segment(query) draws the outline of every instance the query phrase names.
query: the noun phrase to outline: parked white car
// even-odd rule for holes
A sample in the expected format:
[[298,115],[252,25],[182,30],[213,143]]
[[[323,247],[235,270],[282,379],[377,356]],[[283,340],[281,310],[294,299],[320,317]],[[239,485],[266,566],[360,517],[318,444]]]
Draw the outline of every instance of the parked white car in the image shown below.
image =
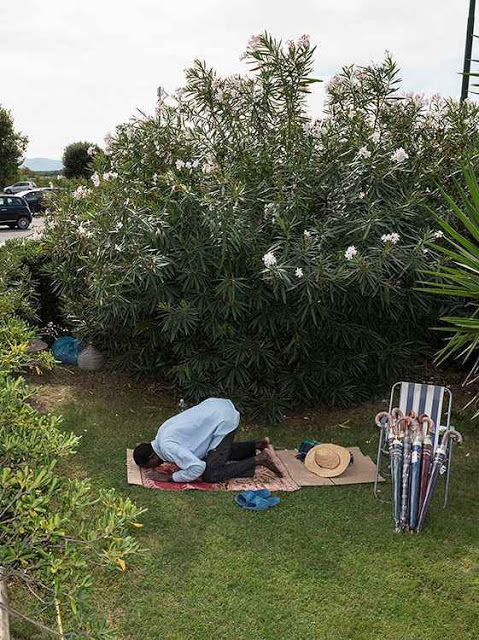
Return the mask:
[[36,184],[32,181],[27,181],[25,182],[17,182],[11,185],[4,188],[4,193],[12,194],[36,188]]

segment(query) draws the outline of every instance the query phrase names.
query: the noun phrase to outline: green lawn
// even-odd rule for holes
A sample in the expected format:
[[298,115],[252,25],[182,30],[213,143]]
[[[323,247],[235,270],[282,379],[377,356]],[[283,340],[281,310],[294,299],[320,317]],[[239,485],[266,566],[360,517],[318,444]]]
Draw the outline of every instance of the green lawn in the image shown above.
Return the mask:
[[[168,493],[127,486],[125,475],[125,448],[152,436],[160,422],[177,410],[171,397],[160,389],[143,390],[139,385],[119,383],[109,377],[67,373],[51,375],[44,388],[43,402],[54,405],[64,414],[66,427],[83,436],[79,452],[70,467],[70,474],[90,476],[98,486],[114,487],[148,509],[139,537],[148,552],[124,573],[101,575],[94,600],[100,612],[106,612],[120,640],[270,640],[296,638],[327,640],[412,640],[477,639],[479,635],[479,537],[478,520],[479,426],[457,410],[452,423],[464,433],[466,445],[455,451],[450,507],[442,512],[436,499],[423,535],[393,534],[389,505],[374,500],[371,486],[308,488],[281,496],[281,503],[269,512],[251,513],[238,508],[231,493]],[[369,405],[351,410],[306,412],[280,426],[248,426],[245,435],[270,434],[278,446],[296,446],[304,436],[360,447],[373,456],[377,440],[372,420],[376,406]]]

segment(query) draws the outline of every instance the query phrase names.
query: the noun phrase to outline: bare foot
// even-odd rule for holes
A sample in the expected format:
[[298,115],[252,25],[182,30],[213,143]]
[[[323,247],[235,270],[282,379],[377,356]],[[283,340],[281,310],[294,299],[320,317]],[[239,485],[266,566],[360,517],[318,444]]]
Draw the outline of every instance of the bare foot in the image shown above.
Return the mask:
[[281,471],[274,462],[273,455],[270,449],[266,447],[259,456],[257,456],[258,463],[266,467],[275,473],[278,477],[283,477],[283,473]]
[[265,449],[271,448],[271,442],[269,438],[270,437],[263,437],[255,442],[256,448],[262,451]]

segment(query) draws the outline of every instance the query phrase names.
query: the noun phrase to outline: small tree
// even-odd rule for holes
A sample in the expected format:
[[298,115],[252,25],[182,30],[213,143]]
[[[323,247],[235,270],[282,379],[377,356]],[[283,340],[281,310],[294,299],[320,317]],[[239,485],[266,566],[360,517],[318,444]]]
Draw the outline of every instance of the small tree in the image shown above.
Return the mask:
[[64,175],[68,178],[89,178],[93,172],[91,165],[93,156],[101,150],[97,145],[85,141],[70,144],[66,147],[63,155]]
[[18,168],[22,160],[28,142],[28,138],[20,133],[15,131],[13,117],[10,111],[0,105],[0,190],[7,184],[12,181],[17,177]]

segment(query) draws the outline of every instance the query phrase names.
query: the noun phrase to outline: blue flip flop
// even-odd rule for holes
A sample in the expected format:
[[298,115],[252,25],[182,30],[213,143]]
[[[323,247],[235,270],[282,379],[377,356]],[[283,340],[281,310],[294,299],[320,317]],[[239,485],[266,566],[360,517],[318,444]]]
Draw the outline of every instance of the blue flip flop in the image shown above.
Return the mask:
[[280,502],[280,498],[272,496],[270,491],[266,489],[255,490],[248,490],[241,493],[235,498],[236,503],[241,507],[245,509],[258,511],[265,510],[276,505]]

